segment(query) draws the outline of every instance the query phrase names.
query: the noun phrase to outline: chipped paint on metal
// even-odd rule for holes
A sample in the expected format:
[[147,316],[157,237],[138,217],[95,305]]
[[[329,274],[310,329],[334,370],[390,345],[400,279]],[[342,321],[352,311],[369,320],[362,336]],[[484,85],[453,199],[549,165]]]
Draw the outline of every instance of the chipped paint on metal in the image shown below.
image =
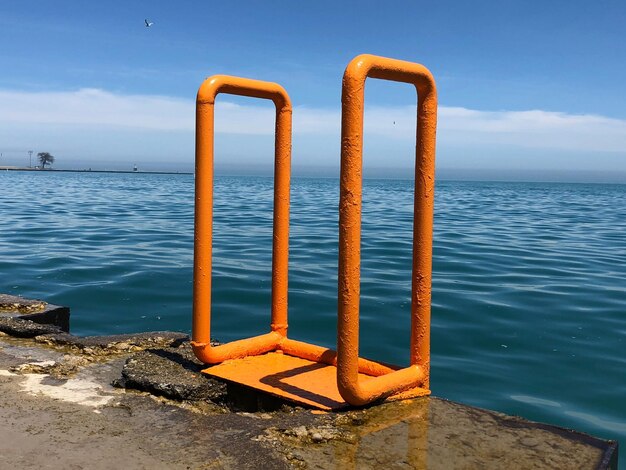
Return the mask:
[[[344,399],[354,405],[363,405],[411,387],[429,388],[430,338],[430,316],[435,140],[437,103],[435,83],[431,74],[423,65],[370,55],[360,55],[351,61],[344,72],[342,98],[342,135],[340,191],[340,218],[338,326],[338,382],[339,390]],[[360,272],[363,121],[365,80],[369,77],[409,83],[416,87],[418,98],[418,113],[417,117],[413,249],[410,366],[363,383],[358,380],[358,359]]]

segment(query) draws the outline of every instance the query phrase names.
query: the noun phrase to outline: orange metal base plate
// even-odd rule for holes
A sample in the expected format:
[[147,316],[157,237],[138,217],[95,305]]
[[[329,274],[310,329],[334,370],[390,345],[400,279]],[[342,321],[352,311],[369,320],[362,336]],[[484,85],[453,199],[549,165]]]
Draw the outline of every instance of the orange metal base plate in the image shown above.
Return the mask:
[[[252,356],[241,359],[230,360],[203,370],[205,374],[239,384],[244,385],[299,404],[324,410],[335,410],[351,406],[343,400],[339,393],[336,380],[336,367],[284,354],[280,352],[273,352],[262,355]],[[431,391],[421,388],[415,388],[387,398],[385,401],[397,400],[429,395]],[[365,381],[373,377],[359,373],[359,380]]]

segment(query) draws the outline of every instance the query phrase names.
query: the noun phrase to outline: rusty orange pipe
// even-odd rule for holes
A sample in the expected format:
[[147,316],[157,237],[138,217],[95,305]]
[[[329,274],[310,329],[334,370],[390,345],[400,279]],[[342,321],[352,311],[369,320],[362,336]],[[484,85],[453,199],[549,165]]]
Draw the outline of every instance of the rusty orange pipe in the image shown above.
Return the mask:
[[[370,55],[359,55],[351,61],[344,73],[342,95],[341,171],[340,188],[337,367],[337,381],[340,394],[350,404],[363,405],[411,387],[429,388],[430,338],[430,317],[435,141],[437,105],[435,82],[429,70],[418,64]],[[367,77],[376,78],[413,84],[418,94],[417,117],[412,276],[410,367],[360,383],[358,378],[359,364],[358,350],[359,346],[360,256],[361,229],[364,90]]]
[[[281,341],[287,334],[288,241],[289,233],[289,216],[292,108],[288,94],[279,84],[223,75],[215,75],[205,80],[198,91],[196,107],[196,175],[193,304],[192,343],[196,356],[204,363],[214,364],[229,359],[264,353],[278,348]],[[214,145],[214,107],[216,96],[220,93],[224,93],[272,100],[276,107],[273,244],[272,267],[271,333],[214,347],[210,346],[211,306],[213,181]]]
[[[331,349],[294,340],[287,338],[283,338],[278,348],[286,354],[319,363],[323,363],[335,366],[337,366],[337,352]],[[359,373],[371,376],[380,376],[394,372],[397,368],[362,358],[358,358]]]

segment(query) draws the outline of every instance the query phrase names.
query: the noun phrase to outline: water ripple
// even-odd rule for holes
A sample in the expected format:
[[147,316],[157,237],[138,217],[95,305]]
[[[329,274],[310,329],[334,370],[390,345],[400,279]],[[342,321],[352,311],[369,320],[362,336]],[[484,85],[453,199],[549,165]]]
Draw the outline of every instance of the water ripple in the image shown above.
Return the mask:
[[[609,438],[626,439],[626,360],[623,353],[626,349],[626,186],[612,185],[441,182],[436,189],[432,322],[432,385],[435,395],[579,429]],[[4,172],[0,174],[2,226],[0,242],[0,291],[41,298],[72,307],[72,327],[77,334],[98,334],[165,329],[190,331],[194,180],[191,176],[28,173]],[[213,316],[214,335],[227,341],[266,331],[269,325],[272,227],[272,179],[223,177],[215,179],[214,229]],[[360,342],[361,355],[404,365],[408,360],[412,234],[412,181],[365,181],[364,186]],[[290,336],[334,348],[336,338],[338,206],[338,182],[332,179],[293,179],[290,238]]]

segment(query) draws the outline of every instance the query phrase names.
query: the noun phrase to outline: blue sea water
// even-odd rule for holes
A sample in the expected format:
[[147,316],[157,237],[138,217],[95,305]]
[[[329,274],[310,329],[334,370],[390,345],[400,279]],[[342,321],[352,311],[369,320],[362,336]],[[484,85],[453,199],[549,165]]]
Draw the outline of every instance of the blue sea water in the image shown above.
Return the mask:
[[[443,181],[436,183],[432,323],[432,391],[437,396],[571,428],[626,442],[626,185],[477,182]],[[0,172],[0,292],[37,298],[72,307],[72,332],[83,335],[162,330],[190,331],[192,286],[194,177],[189,175]],[[267,331],[269,322],[272,203],[272,178],[253,177],[217,177],[215,183],[213,302],[213,336],[225,342]],[[397,180],[365,180],[364,191],[362,258],[361,355],[401,365],[408,362],[412,208],[412,181]],[[336,343],[338,180],[294,178],[292,182],[291,200],[289,320],[291,337],[331,347]]]

